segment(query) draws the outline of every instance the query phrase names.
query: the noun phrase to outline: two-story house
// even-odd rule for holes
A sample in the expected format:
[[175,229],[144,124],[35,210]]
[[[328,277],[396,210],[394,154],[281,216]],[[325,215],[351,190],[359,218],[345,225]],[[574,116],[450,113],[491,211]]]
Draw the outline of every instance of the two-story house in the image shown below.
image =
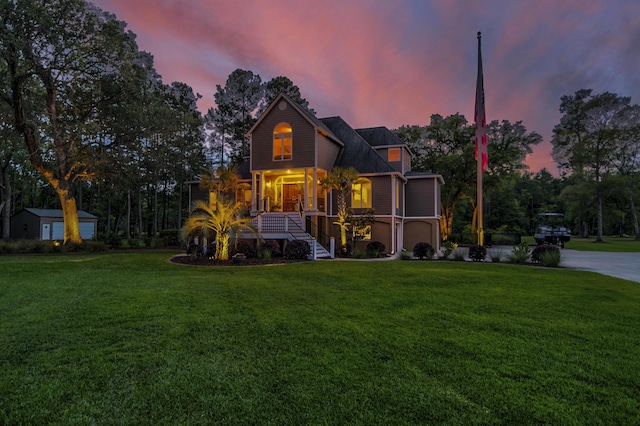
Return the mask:
[[[360,242],[356,245],[364,247],[369,241],[380,241],[385,245],[387,253],[395,253],[404,248],[410,251],[418,241],[428,242],[438,251],[440,244],[439,223],[440,187],[444,182],[439,174],[415,172],[411,170],[411,152],[405,143],[384,127],[353,129],[340,116],[319,119],[282,93],[274,101],[253,126],[247,136],[250,140],[250,156],[238,169],[239,177],[245,189],[239,195],[254,218],[255,224],[263,238],[286,240],[301,238],[308,240],[312,237],[327,250],[332,236],[339,243],[339,228],[335,225],[337,209],[334,191],[324,191],[319,182],[335,167],[354,167],[359,173],[359,182],[352,187],[349,203],[355,216],[373,211],[374,223],[357,230]],[[194,182],[191,186],[191,199],[206,199],[207,193]]]

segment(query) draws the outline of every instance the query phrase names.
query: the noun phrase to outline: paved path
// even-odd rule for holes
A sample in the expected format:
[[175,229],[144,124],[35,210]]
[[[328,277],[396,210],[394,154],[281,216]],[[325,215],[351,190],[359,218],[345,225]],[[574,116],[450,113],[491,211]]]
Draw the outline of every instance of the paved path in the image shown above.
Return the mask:
[[[579,251],[568,249],[561,249],[561,258],[560,267],[571,269],[583,270],[595,272],[605,275],[624,279],[640,283],[640,252],[632,253],[619,253]],[[488,249],[488,254],[492,251],[497,251],[505,255],[511,252],[512,246],[495,246]],[[375,260],[393,260],[399,258],[396,256]]]
[[619,253],[597,252],[589,252],[566,249],[562,249],[560,266],[572,269],[586,270],[596,272],[610,276],[637,282],[640,282],[640,253]]

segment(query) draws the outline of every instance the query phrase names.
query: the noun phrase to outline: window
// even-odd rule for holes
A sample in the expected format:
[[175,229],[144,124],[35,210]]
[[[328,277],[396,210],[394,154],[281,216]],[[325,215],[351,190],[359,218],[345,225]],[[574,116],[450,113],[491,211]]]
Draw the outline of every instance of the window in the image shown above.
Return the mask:
[[401,196],[400,192],[401,188],[400,182],[397,178],[395,181],[395,204],[396,209],[399,209],[400,207],[400,202]]
[[400,148],[389,148],[388,151],[388,161],[391,162],[396,162],[400,161],[400,157],[401,151],[400,153]]
[[287,123],[279,123],[275,128],[273,134],[273,161],[292,160],[292,127]]
[[359,240],[371,240],[371,225],[367,225],[365,226],[354,226],[353,233],[354,237]]
[[351,197],[351,208],[372,208],[371,185],[371,181],[368,179],[360,178],[359,183],[352,184]]

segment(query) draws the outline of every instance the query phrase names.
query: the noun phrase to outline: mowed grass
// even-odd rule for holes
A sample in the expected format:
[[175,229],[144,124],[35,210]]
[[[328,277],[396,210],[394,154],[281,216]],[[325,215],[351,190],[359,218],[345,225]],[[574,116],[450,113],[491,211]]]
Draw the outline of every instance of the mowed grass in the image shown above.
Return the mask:
[[0,424],[276,424],[456,424],[640,424],[640,285],[588,272],[512,265],[433,261],[326,261],[259,267],[189,267],[169,264],[167,251],[108,254],[0,257]]
[[[565,248],[574,250],[583,251],[612,252],[640,252],[640,241],[636,240],[632,237],[604,237],[604,242],[595,243],[595,237],[583,238],[572,236],[569,242],[566,243]],[[535,242],[533,236],[522,237],[522,241],[526,242],[533,245]]]

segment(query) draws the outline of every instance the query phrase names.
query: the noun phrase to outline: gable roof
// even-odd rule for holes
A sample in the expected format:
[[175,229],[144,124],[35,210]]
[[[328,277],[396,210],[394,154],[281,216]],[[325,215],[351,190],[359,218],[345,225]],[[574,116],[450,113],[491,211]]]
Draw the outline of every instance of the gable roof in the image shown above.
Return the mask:
[[280,93],[264,112],[262,114],[247,133],[247,136],[251,135],[255,129],[261,122],[281,100],[285,100],[304,118],[314,127],[314,129],[330,139],[339,145],[343,145],[339,138],[335,136],[331,130],[325,126],[323,122],[316,117],[315,115],[305,108],[303,108],[284,93]]
[[360,173],[392,173],[396,171],[389,163],[378,154],[375,150],[357,131],[352,128],[339,116],[319,119],[321,122],[345,143],[335,163],[335,167],[353,167]]
[[[58,218],[63,219],[63,211],[60,209],[46,209],[30,208],[26,208],[22,211],[26,211],[38,217],[54,218]],[[97,219],[98,217],[91,214],[87,212],[82,210],[78,210],[78,219]]]

